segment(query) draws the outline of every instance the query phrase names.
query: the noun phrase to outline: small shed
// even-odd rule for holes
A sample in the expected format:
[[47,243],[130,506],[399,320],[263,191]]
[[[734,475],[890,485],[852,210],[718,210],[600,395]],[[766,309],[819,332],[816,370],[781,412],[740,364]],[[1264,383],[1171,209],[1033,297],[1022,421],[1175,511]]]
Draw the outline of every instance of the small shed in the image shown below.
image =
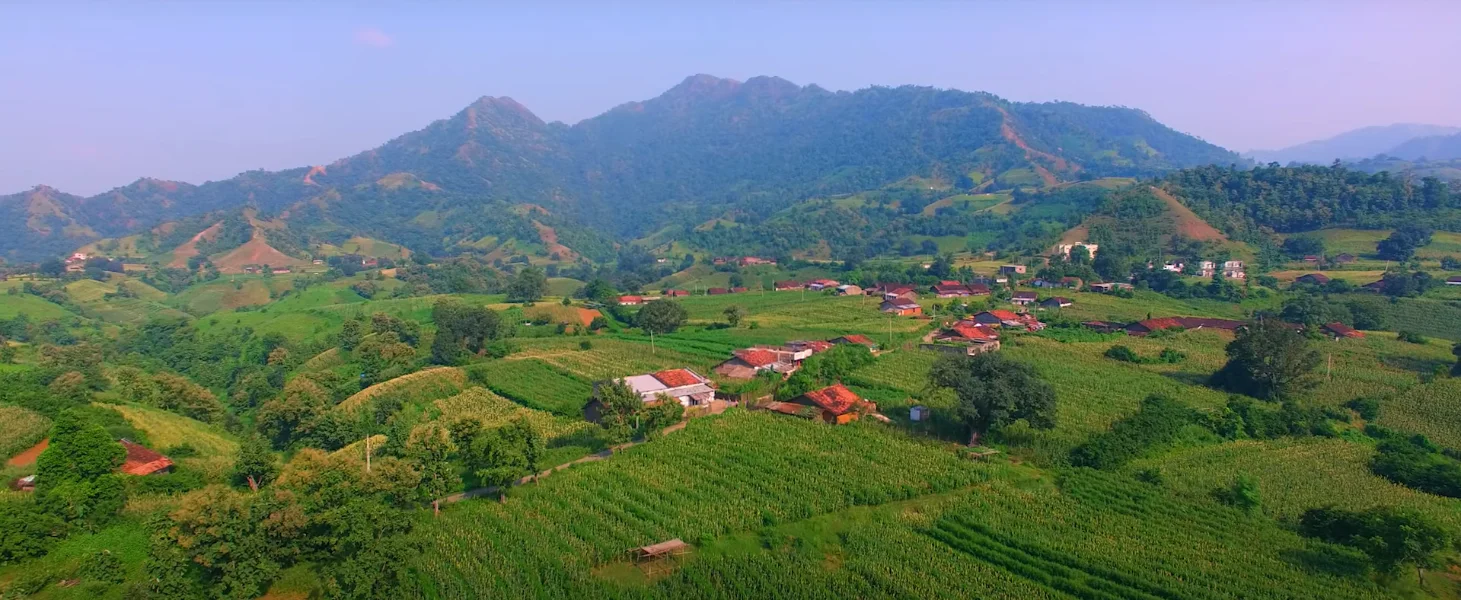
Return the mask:
[[688,554],[692,546],[678,538],[670,540],[636,548],[630,550],[630,554],[636,564],[644,571],[647,576],[652,576],[659,572],[666,572],[674,566],[666,559],[670,559]]
[[22,492],[34,492],[36,479],[35,474],[15,479],[11,484],[11,489]]
[[927,420],[930,415],[930,411],[928,407],[921,405],[916,405],[910,408],[910,421],[919,422]]

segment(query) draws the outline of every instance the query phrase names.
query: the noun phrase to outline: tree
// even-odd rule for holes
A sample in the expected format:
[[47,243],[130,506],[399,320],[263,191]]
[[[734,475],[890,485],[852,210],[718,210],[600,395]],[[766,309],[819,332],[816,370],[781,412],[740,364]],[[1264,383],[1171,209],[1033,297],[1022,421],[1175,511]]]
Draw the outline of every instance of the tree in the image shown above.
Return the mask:
[[609,432],[611,437],[617,441],[624,441],[631,437],[637,423],[635,418],[643,408],[644,402],[640,395],[624,383],[614,381],[599,385],[595,390],[596,398],[601,406],[600,425]]
[[364,336],[364,324],[360,321],[356,319],[348,319],[343,323],[341,331],[338,337],[338,343],[340,348],[347,352],[353,351],[357,345],[359,345]]
[[532,303],[542,298],[547,292],[548,288],[546,275],[543,270],[533,267],[528,267],[519,271],[507,287],[507,300],[511,302]]
[[277,459],[265,439],[256,435],[249,435],[241,443],[233,468],[231,478],[234,485],[245,485],[255,492],[272,482],[278,476],[279,470]]
[[1213,383],[1229,390],[1265,399],[1281,399],[1289,396],[1311,384],[1310,376],[1321,360],[1319,353],[1309,346],[1309,341],[1304,335],[1276,319],[1264,319],[1240,329],[1235,340],[1226,345],[1228,363],[1212,376]]
[[1301,516],[1299,530],[1302,535],[1354,547],[1367,554],[1381,572],[1393,572],[1406,563],[1414,565],[1419,579],[1424,569],[1439,564],[1439,554],[1450,547],[1451,537],[1448,531],[1414,510],[1383,506],[1379,506],[1360,511],[1352,511],[1331,507],[1309,509]]
[[469,356],[484,352],[492,342],[513,336],[512,324],[503,322],[499,314],[485,307],[469,306],[453,299],[442,299],[433,306],[432,318],[437,327],[437,333],[431,345],[431,361],[437,364],[458,364]]
[[1030,366],[1007,359],[996,353],[985,353],[976,356],[946,355],[936,362],[930,372],[930,384],[935,387],[952,389],[958,399],[957,414],[970,431],[970,445],[976,445],[982,435],[993,432],[1022,419],[1038,430],[1054,428],[1056,399],[1053,387],[1038,377]]
[[1432,230],[1426,227],[1412,223],[1407,223],[1398,228],[1388,237],[1377,244],[1377,252],[1381,258],[1403,262],[1408,261],[1413,257],[1417,249],[1427,245],[1431,242]]
[[732,305],[726,307],[723,312],[727,322],[732,328],[738,327],[748,312],[742,307],[738,305]]
[[462,483],[451,460],[457,451],[449,431],[438,423],[432,422],[426,426],[413,430],[406,445],[406,453],[421,475],[420,493],[424,500],[430,501],[435,512],[439,512],[439,500],[453,490],[457,489]]
[[124,462],[125,451],[101,425],[87,420],[73,409],[59,413],[50,433],[50,444],[37,460],[36,481],[36,500],[44,510],[68,522],[80,522],[94,530],[109,521],[125,505],[125,491],[119,478],[113,471]]
[[635,325],[649,333],[662,335],[673,332],[687,320],[689,314],[679,303],[666,299],[662,299],[647,303],[641,308],[635,317]]
[[285,449],[292,443],[306,430],[307,426],[321,415],[327,412],[330,405],[330,396],[325,390],[312,380],[302,377],[297,377],[289,382],[278,397],[263,404],[259,409],[256,419],[257,430],[278,449]]
[[1299,258],[1310,255],[1317,256],[1323,256],[1325,253],[1325,244],[1323,239],[1318,236],[1296,236],[1285,239],[1281,247],[1283,252],[1290,257]]

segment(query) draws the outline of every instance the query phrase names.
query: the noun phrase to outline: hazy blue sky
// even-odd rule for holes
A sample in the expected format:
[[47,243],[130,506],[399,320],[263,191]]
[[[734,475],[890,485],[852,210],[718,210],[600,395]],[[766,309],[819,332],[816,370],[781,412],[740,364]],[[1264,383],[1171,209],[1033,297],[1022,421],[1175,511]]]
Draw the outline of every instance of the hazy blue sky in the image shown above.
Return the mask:
[[538,2],[533,6],[439,1],[358,6],[321,2],[0,2],[0,194],[46,183],[74,193],[92,194],[147,176],[201,182],[256,168],[276,169],[330,162],[453,114],[481,95],[510,95],[547,120],[578,121],[623,102],[652,97],[694,72],[738,79],[764,74],[835,89],[912,84],[985,91],[1020,101],[1060,100],[1141,107],[1166,124],[1236,150],[1285,146],[1366,125],[1411,122],[1461,125],[1461,34],[1461,2],[1450,0],[1399,2],[1290,1],[1270,2],[751,2],[736,6],[698,2]]

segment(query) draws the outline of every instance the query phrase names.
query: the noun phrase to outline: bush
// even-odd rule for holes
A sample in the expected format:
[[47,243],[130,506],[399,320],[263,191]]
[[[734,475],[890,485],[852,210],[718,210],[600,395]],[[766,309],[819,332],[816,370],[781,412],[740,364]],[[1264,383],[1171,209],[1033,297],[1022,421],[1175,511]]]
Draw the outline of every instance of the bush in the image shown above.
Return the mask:
[[102,549],[87,555],[82,561],[77,574],[79,578],[89,582],[119,583],[124,580],[125,573],[120,559],[108,550]]
[[1161,363],[1174,364],[1179,363],[1183,361],[1187,358],[1186,354],[1171,348],[1164,348],[1160,353],[1158,359]]
[[1402,341],[1414,344],[1425,344],[1429,341],[1421,335],[1412,331],[1404,330],[1400,330],[1397,335],[1398,339]]
[[1113,469],[1141,456],[1157,446],[1172,442],[1183,427],[1197,421],[1197,413],[1183,404],[1162,396],[1154,395],[1146,398],[1137,412],[1114,423],[1109,431],[1093,435],[1088,441],[1071,451],[1071,461],[1073,465],[1104,469]]
[[1245,474],[1239,474],[1228,487],[1215,490],[1214,495],[1219,501],[1249,513],[1253,512],[1261,506],[1261,498],[1256,480]]
[[1423,436],[1403,438],[1390,434],[1389,438],[1381,440],[1370,466],[1374,473],[1396,483],[1421,491],[1453,498],[1461,498],[1461,462],[1440,452],[1438,448]]
[[197,449],[189,443],[186,442],[167,448],[162,453],[171,458],[185,458],[196,457],[199,453]]
[[1160,486],[1164,485],[1165,481],[1164,475],[1160,468],[1152,467],[1154,468],[1141,469],[1134,473],[1134,477],[1139,481],[1156,486]]
[[1106,357],[1120,361],[1140,364],[1142,361],[1135,351],[1125,345],[1117,344],[1110,347],[1104,354]]
[[1380,403],[1377,399],[1371,398],[1355,398],[1346,403],[1345,407],[1355,411],[1364,421],[1373,421],[1378,419],[1380,411]]
[[590,340],[582,340],[579,345],[580,349],[586,351],[590,350],[594,347]]

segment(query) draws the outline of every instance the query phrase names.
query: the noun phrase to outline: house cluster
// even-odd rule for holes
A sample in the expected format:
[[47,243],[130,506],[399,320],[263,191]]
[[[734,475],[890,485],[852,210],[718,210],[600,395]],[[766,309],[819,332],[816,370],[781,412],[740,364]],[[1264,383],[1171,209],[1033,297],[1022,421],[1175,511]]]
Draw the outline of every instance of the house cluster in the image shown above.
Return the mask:
[[835,290],[838,295],[862,295],[865,291],[860,287],[853,284],[843,284],[833,279],[818,279],[805,282],[793,280],[774,281],[773,289],[777,291],[793,291],[797,290],[818,291]]
[[[1221,263],[1221,272],[1224,278],[1231,279],[1246,279],[1245,264],[1241,261],[1229,260]],[[1214,261],[1199,261],[1196,270],[1196,275],[1203,277],[1212,277],[1219,269],[1219,264]],[[1188,265],[1182,262],[1170,262],[1161,266],[1162,270],[1177,273],[1184,273]]]
[[757,346],[734,351],[732,357],[714,368],[715,373],[731,379],[751,379],[764,372],[771,371],[784,377],[799,369],[803,361],[818,353],[825,351],[836,345],[849,344],[865,346],[872,352],[879,348],[876,342],[864,335],[854,334],[823,341],[817,340],[801,340],[788,342],[781,346]]
[[83,252],[76,252],[65,259],[65,272],[81,272],[85,270],[85,263],[92,256]]
[[[1199,317],[1162,317],[1148,319],[1128,324],[1102,321],[1091,321],[1083,323],[1084,326],[1103,333],[1123,332],[1130,336],[1143,337],[1162,330],[1181,329],[1187,330],[1206,329],[1216,329],[1228,331],[1235,331],[1246,326],[1246,322],[1237,320]],[[1347,338],[1364,338],[1364,333],[1340,323],[1334,322],[1321,326],[1321,331],[1334,339]],[[1301,325],[1289,325],[1296,329],[1302,329]]]
[[1099,244],[1077,243],[1072,244],[1059,244],[1055,246],[1053,255],[1059,255],[1066,259],[1069,259],[1073,250],[1077,248],[1084,248],[1088,253],[1090,257],[1094,258],[1099,247]]
[[[120,439],[119,443],[125,451],[124,463],[117,469],[121,474],[136,476],[147,476],[170,473],[175,465],[169,458],[155,451],[126,439]],[[24,492],[34,491],[36,483],[36,475],[30,475],[13,480],[10,485],[11,489]]]
[[777,261],[773,259],[751,256],[742,256],[740,257],[716,257],[711,260],[714,265],[723,265],[732,264],[744,267],[748,266],[769,265],[776,265]]
[[[632,306],[639,305],[664,298],[672,298],[689,296],[691,293],[685,290],[671,289],[663,290],[662,295],[624,295],[618,297],[617,303],[622,306]],[[742,291],[746,288],[735,288]]]
[[287,274],[292,272],[290,268],[286,267],[275,267],[271,268],[267,265],[248,264],[243,266],[242,269],[245,273],[252,274],[266,273],[277,274]]

